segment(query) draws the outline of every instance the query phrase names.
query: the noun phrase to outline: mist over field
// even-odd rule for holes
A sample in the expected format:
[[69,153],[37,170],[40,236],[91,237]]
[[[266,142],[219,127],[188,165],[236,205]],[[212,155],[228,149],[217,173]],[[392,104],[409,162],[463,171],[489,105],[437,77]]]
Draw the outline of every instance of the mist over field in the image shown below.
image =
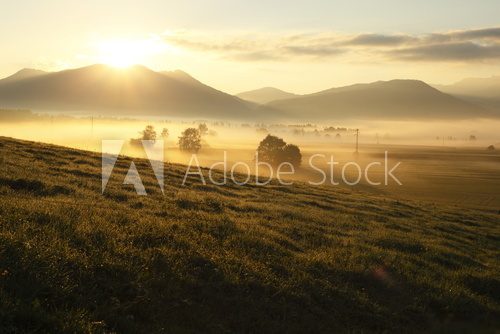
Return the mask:
[[[236,121],[220,121],[137,118],[112,118],[66,115],[58,113],[30,114],[29,119],[4,122],[1,129],[3,135],[27,140],[44,142],[101,153],[102,140],[124,140],[124,146],[120,154],[145,158],[144,151],[129,143],[131,139],[140,137],[139,132],[151,124],[159,134],[166,127],[169,132],[168,138],[158,138],[163,144],[165,162],[188,165],[193,154],[180,151],[178,145],[179,137],[186,128],[207,124],[209,131],[202,139],[202,148],[196,155],[199,166],[220,169],[226,153],[228,174],[234,164],[245,163],[249,168],[240,165],[235,167],[235,172],[256,174],[255,154],[260,141],[268,134],[276,135],[288,142],[299,146],[303,155],[301,167],[283,177],[287,180],[316,183],[323,181],[323,175],[316,168],[323,170],[327,176],[323,184],[332,186],[354,188],[381,194],[390,194],[395,197],[456,204],[474,207],[495,208],[500,204],[498,167],[500,154],[486,150],[489,145],[498,145],[498,132],[500,121],[484,119],[465,120],[452,122],[388,121],[364,121],[348,120],[339,123],[325,124],[244,123]],[[370,169],[369,181],[384,182],[384,155],[386,151],[392,165],[401,162],[396,174],[403,187],[393,180],[386,185],[378,186],[369,185],[364,176],[359,184],[350,187],[342,180],[341,169],[347,162],[355,162],[363,168],[373,162],[380,162],[381,166],[375,166]],[[347,183],[357,178],[357,170],[351,167],[345,171]],[[354,156],[356,138],[354,129],[359,129],[359,156]],[[340,165],[332,170],[327,164],[332,157]],[[270,176],[269,168],[260,167],[260,175]],[[188,171],[195,171],[196,164],[192,161],[192,168]],[[276,168],[272,172],[276,178]]]
[[[153,125],[159,133],[165,127],[171,132],[165,143],[169,146],[175,147],[182,131],[189,127],[195,127],[204,122],[215,132],[205,136],[206,148],[231,149],[249,148],[254,150],[262,138],[269,133],[282,137],[287,141],[295,142],[312,151],[316,148],[354,146],[355,140],[355,128],[360,130],[359,143],[369,145],[377,144],[388,145],[405,145],[485,149],[489,145],[499,143],[498,131],[500,120],[490,119],[474,119],[447,121],[377,121],[343,120],[326,123],[281,122],[254,123],[250,122],[201,119],[165,119],[148,117],[126,116],[113,118],[98,116],[75,116],[56,113],[40,113],[23,120],[7,119],[2,120],[1,129],[3,134],[29,140],[49,142],[55,144],[100,151],[100,142],[104,139],[120,139],[127,140],[137,137],[139,132],[147,125]],[[330,127],[336,128],[332,130],[323,131]],[[471,135],[476,138],[471,141]],[[340,137],[336,138],[337,133]]]

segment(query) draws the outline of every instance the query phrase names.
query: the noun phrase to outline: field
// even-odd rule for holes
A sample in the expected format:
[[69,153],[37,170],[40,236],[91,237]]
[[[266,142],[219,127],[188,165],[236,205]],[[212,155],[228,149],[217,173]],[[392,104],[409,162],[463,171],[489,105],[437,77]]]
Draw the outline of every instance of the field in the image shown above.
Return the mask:
[[78,333],[129,332],[155,333],[162,332],[439,332],[496,332],[500,327],[500,212],[492,207],[480,209],[443,203],[418,202],[363,190],[309,185],[297,182],[291,187],[274,182],[267,186],[248,185],[204,186],[196,179],[190,179],[185,187],[181,185],[186,168],[179,164],[167,164],[165,194],[161,193],[147,161],[134,159],[149,195],[141,197],[122,183],[131,161],[128,157],[120,157],[105,193],[101,196],[101,154],[73,149],[0,137],[0,332],[73,332]]
[[[233,122],[207,122],[209,130],[216,134],[204,136],[202,151],[197,154],[200,164],[205,167],[222,161],[226,151],[229,168],[236,162],[243,161],[253,168],[256,148],[267,133],[258,131],[260,126],[264,126],[272,134],[283,138],[286,142],[298,145],[303,153],[302,167],[290,178],[296,181],[318,181],[321,175],[308,164],[310,157],[322,153],[326,158],[316,158],[313,164],[328,173],[326,162],[331,155],[341,163],[334,171],[334,180],[341,180],[340,171],[345,163],[354,160],[363,168],[371,162],[384,162],[384,151],[387,151],[391,166],[401,162],[395,173],[404,186],[391,182],[386,186],[371,186],[363,179],[357,187],[347,186],[342,181],[339,187],[377,194],[403,200],[412,200],[479,209],[496,210],[500,209],[500,150],[489,151],[485,148],[492,143],[499,149],[498,136],[499,120],[484,120],[447,122],[363,122],[351,120],[342,125],[347,128],[361,127],[359,156],[356,160],[353,156],[355,138],[352,131],[336,131],[328,133],[323,130],[328,124],[296,127],[279,124],[249,124]],[[28,111],[15,117],[16,113],[0,110],[0,133],[5,136],[48,143],[97,152],[101,152],[101,140],[114,139],[128,140],[138,136],[138,132],[151,123],[159,134],[163,128],[169,129],[170,135],[165,141],[165,158],[172,163],[187,164],[192,155],[180,152],[177,145],[178,137],[185,128],[198,126],[201,121],[129,118],[107,118],[44,113],[34,114]],[[380,181],[384,178],[384,168],[375,166],[371,170],[371,180]],[[354,171],[351,167],[348,171],[349,179],[355,179]],[[133,150],[127,150],[126,155],[141,156]],[[470,133],[476,134],[477,140],[469,141]],[[340,139],[335,138],[336,134],[342,135]],[[450,141],[444,134],[454,139]],[[437,141],[436,134],[441,135]]]

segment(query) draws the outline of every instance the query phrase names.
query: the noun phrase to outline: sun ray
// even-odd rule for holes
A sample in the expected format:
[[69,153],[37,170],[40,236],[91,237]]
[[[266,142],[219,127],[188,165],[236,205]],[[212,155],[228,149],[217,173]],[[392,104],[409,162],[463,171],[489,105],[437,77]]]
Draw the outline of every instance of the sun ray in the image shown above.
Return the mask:
[[137,40],[118,39],[105,41],[98,44],[98,62],[118,68],[126,68],[137,64],[141,64],[145,65],[152,57],[161,53],[167,50],[168,46],[165,42],[155,39]]

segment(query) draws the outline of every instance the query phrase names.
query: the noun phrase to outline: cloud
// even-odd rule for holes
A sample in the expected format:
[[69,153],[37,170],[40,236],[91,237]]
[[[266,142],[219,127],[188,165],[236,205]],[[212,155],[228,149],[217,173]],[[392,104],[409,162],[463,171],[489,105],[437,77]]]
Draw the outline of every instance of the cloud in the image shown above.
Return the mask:
[[405,61],[483,61],[500,60],[500,27],[485,28],[433,33],[421,35],[399,34],[375,34],[371,33],[355,34],[344,34],[333,32],[328,32],[293,34],[248,33],[242,34],[212,34],[196,32],[190,32],[174,33],[164,37],[169,44],[194,52],[211,53],[221,58],[248,62],[305,61],[334,58],[345,56],[358,57],[356,61],[371,61],[375,58],[382,59]]
[[318,34],[286,35],[266,35],[258,34],[242,36],[219,36],[215,38],[211,36],[203,35],[198,35],[182,33],[178,35],[170,35],[165,37],[167,43],[175,46],[193,51],[211,53],[217,54],[223,58],[241,61],[279,61],[292,60],[297,58],[320,57],[327,57],[341,54],[347,51],[336,45],[338,39],[331,37],[326,38]]
[[335,56],[346,52],[346,50],[334,46],[324,45],[316,45],[314,46],[308,45],[306,46],[288,46],[284,47],[284,49],[288,55],[303,56],[313,56],[320,57]]
[[344,43],[347,45],[353,45],[376,46],[390,46],[399,45],[411,42],[418,40],[417,38],[411,36],[405,35],[393,35],[371,34],[360,34]]
[[228,59],[232,60],[248,62],[257,61],[282,61],[286,59],[275,52],[269,51],[257,51],[255,52],[248,52],[234,53],[229,56],[225,57]]
[[494,27],[496,28],[475,29],[458,31],[454,31],[446,33],[431,34],[428,39],[430,41],[439,41],[443,42],[450,41],[459,41],[482,40],[487,40],[500,41],[500,28]]
[[242,51],[251,49],[256,47],[251,40],[241,40],[219,41],[210,41],[208,37],[198,36],[184,36],[171,36],[166,39],[168,43],[182,48],[206,52],[214,51],[225,52]]
[[485,46],[476,44],[471,42],[460,42],[458,43],[451,43],[427,45],[416,47],[393,50],[388,53],[393,57],[399,59],[417,61],[466,61],[477,60],[500,59],[500,44],[488,45]]
[[458,34],[459,36],[467,38],[491,38],[500,41],[500,27],[496,28],[479,29],[460,32]]

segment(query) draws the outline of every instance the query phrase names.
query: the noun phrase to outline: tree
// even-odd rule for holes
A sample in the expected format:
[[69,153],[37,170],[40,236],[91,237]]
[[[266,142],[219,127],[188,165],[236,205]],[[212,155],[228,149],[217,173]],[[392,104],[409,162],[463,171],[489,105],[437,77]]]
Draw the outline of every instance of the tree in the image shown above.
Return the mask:
[[139,138],[134,138],[130,139],[130,143],[133,145],[142,145],[142,141],[145,140],[156,142],[157,134],[152,125],[147,125],[144,130],[143,130],[139,132],[140,136]]
[[267,134],[268,132],[267,128],[261,127],[255,130],[257,131],[255,132],[259,133],[263,133]]
[[143,140],[147,140],[156,141],[157,134],[152,125],[147,125],[145,129],[144,130],[140,132],[142,141]]
[[303,128],[299,129],[293,129],[293,131],[292,131],[295,136],[303,136],[304,134],[305,133]]
[[161,133],[161,137],[165,139],[166,138],[168,138],[169,134],[169,130],[167,128],[163,128],[162,132]]
[[278,137],[270,135],[267,135],[260,143],[257,149],[258,156],[260,161],[267,162],[274,166],[277,166],[284,162],[289,162],[295,167],[300,167],[302,157],[299,149],[296,145],[288,144],[282,139]]
[[294,167],[299,167],[301,164],[302,160],[302,156],[299,147],[295,145],[291,144],[287,144],[283,149],[282,154],[282,161],[291,163]]
[[205,123],[201,123],[200,125],[199,123],[198,130],[201,136],[203,136],[207,134],[208,132],[208,127]]
[[201,148],[201,136],[199,130],[195,128],[189,128],[185,130],[184,130],[179,138],[179,147],[181,151],[191,152],[194,153],[198,152]]

